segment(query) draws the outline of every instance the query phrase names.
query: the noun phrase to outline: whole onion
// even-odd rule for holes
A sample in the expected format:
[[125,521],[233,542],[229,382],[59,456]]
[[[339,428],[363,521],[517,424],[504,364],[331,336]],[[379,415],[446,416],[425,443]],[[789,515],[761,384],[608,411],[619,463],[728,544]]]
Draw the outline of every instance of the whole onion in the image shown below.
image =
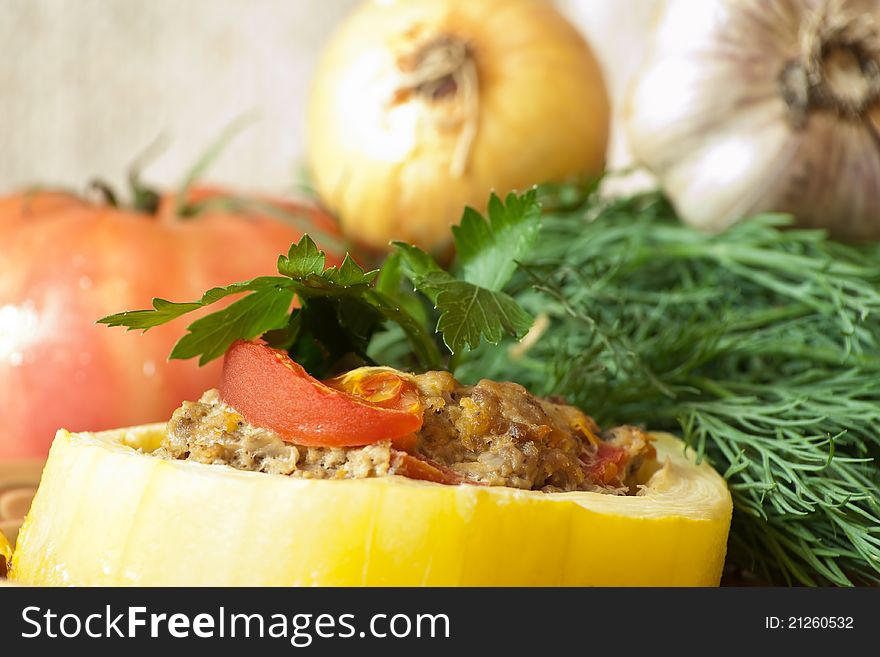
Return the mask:
[[339,216],[347,235],[368,246],[384,248],[391,239],[402,239],[436,251],[448,246],[451,224],[459,219],[465,205],[483,206],[491,189],[501,193],[574,174],[600,173],[603,163],[609,124],[608,101],[600,70],[584,39],[550,2],[539,0],[372,0],[361,5],[336,32],[322,56],[311,96],[308,121],[309,161],[313,182],[323,202]]

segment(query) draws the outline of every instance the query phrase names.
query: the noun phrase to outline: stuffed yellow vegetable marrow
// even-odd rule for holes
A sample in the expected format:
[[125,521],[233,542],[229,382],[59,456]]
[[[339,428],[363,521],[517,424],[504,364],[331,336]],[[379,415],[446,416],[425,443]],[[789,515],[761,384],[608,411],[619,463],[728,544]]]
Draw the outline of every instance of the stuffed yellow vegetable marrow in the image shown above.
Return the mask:
[[9,577],[21,583],[65,585],[717,585],[721,575],[732,504],[724,481],[706,464],[695,465],[685,454],[681,442],[665,434],[653,435],[660,468],[649,477],[638,495],[610,495],[599,492],[546,493],[498,486],[450,485],[416,480],[397,475],[360,479],[312,480],[152,456],[166,438],[165,424],[91,434],[58,431],[38,493],[21,532]]

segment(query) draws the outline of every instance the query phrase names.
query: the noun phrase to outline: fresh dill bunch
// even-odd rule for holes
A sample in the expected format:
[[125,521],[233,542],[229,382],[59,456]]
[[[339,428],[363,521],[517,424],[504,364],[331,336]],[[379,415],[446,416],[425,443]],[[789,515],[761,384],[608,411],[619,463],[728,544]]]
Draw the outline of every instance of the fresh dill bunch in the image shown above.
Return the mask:
[[545,191],[545,207],[551,206],[535,248],[521,266],[515,297],[539,321],[523,342],[504,349],[481,347],[464,357],[456,374],[465,381],[482,377],[515,380],[540,393],[562,395],[605,423],[640,423],[650,428],[680,433],[701,459],[706,458],[726,477],[735,503],[728,561],[773,584],[844,585],[880,582],[880,325],[880,250],[834,243],[819,231],[790,229],[784,216],[759,216],[714,236],[683,226],[666,200],[654,194],[605,202],[591,192],[581,196],[570,188]]

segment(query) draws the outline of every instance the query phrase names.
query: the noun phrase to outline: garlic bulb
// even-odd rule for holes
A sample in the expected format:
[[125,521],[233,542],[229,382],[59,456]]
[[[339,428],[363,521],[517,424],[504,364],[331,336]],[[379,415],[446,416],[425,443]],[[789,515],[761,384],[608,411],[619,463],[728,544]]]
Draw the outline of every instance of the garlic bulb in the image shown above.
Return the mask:
[[630,145],[637,158],[653,172],[685,221],[699,227],[720,231],[741,218],[766,210],[793,213],[799,226],[825,227],[838,237],[849,239],[880,238],[880,0],[671,0],[659,22],[644,70],[637,77],[625,112]]
[[450,243],[449,225],[458,221],[466,204],[482,209],[491,189],[500,194],[574,174],[598,174],[602,170],[609,127],[608,100],[600,69],[584,39],[548,0],[372,0],[362,3],[330,39],[316,74],[308,111],[308,158],[312,179],[323,203],[338,215],[347,235],[362,244],[384,249],[392,239],[405,240],[433,250],[443,250]]

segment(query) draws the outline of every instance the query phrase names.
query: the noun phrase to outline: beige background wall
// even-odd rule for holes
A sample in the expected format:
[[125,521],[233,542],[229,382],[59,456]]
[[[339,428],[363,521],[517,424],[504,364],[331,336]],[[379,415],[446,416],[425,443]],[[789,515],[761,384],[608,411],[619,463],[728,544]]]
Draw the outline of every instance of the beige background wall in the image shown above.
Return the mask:
[[[296,182],[304,148],[304,111],[309,82],[321,46],[334,26],[358,0],[0,0],[0,193],[39,182],[80,188],[96,175],[120,184],[124,171],[135,155],[160,134],[167,137],[167,149],[147,168],[148,181],[172,185],[234,118],[251,113],[256,122],[236,139],[212,168],[209,178],[245,187],[282,191]],[[619,98],[628,76],[642,54],[647,24],[658,0],[559,0],[558,4],[587,35],[603,64],[612,93]],[[616,144],[614,162],[625,161]]]

